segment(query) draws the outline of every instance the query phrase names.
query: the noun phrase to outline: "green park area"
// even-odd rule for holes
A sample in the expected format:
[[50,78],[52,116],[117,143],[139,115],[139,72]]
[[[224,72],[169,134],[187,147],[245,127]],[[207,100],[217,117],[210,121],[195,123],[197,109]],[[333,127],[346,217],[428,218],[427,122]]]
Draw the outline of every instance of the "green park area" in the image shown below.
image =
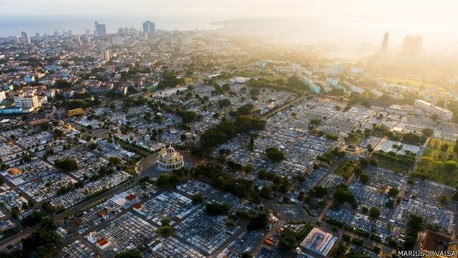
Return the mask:
[[429,142],[427,148],[418,163],[414,171],[413,175],[420,178],[432,180],[441,183],[453,186],[458,185],[458,171],[457,166],[458,158],[458,144],[455,142],[432,138]]
[[355,170],[356,166],[352,160],[346,160],[336,171],[335,173],[340,176],[341,176],[346,179],[350,178],[350,177],[353,173]]

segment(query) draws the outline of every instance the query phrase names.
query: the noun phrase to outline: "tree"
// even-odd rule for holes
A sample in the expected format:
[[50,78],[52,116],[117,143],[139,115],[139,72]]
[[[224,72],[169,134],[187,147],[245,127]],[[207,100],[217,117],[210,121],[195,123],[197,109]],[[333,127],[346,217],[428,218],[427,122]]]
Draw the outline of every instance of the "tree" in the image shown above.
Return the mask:
[[279,241],[279,246],[284,249],[289,250],[296,248],[298,245],[298,241],[297,241],[295,232],[290,229],[286,229],[282,234]]
[[253,166],[250,164],[246,164],[248,165],[243,166],[242,171],[246,173],[251,173],[253,170]]
[[250,90],[250,95],[253,96],[258,96],[260,94],[260,90],[258,88],[254,88]]
[[23,257],[52,257],[57,247],[60,243],[60,237],[55,230],[57,229],[51,218],[46,218],[41,221],[40,226],[32,235],[27,238],[23,240]]
[[279,244],[280,248],[284,249],[289,250],[296,248],[299,244],[301,240],[305,237],[310,228],[308,225],[306,225],[295,231],[293,230],[288,228],[283,231],[280,237]]
[[208,203],[205,207],[205,212],[210,215],[213,216],[227,214],[229,211],[231,207],[229,203],[223,203],[211,202],[213,203]]
[[371,219],[375,219],[379,218],[379,217],[381,213],[380,209],[376,207],[371,207],[369,211],[369,216]]
[[268,222],[268,216],[267,212],[261,212],[251,218],[249,224],[247,225],[247,229],[251,231],[252,230],[264,229],[267,226]]
[[45,212],[41,211],[33,211],[31,214],[24,218],[23,218],[21,222],[24,227],[30,227],[38,224],[45,218],[46,214]]
[[108,161],[112,164],[114,165],[118,165],[122,163],[121,162],[122,160],[118,157],[111,156],[113,157],[109,157]]
[[161,225],[158,229],[158,232],[161,236],[165,238],[170,236],[171,235],[172,235],[175,230],[170,224],[170,221],[168,219],[164,219],[161,221]]
[[54,87],[58,88],[59,89],[67,89],[72,87],[72,84],[70,82],[63,80],[57,80],[54,85]]
[[361,168],[366,168],[369,164],[369,163],[368,159],[364,158],[361,158],[359,161]]
[[248,147],[250,151],[253,151],[254,149],[254,139],[253,135],[250,135],[250,139]]
[[361,182],[361,183],[366,184],[369,182],[369,176],[365,173],[361,173],[359,176],[359,178]]
[[390,199],[385,203],[385,207],[390,208],[392,208],[394,205],[394,201],[391,199]]
[[183,78],[178,78],[174,72],[167,70],[163,72],[161,76],[161,79],[158,85],[158,89],[172,88],[177,86],[177,85],[185,83]]
[[156,186],[160,188],[165,188],[174,187],[179,183],[181,179],[179,175],[175,174],[163,174],[161,175],[160,175],[156,182]]
[[203,198],[201,194],[196,194],[192,195],[191,199],[193,204],[198,204],[203,202]]
[[446,143],[445,143],[441,145],[441,151],[443,152],[447,152],[447,151],[449,147],[450,146]]
[[53,131],[53,135],[55,139],[57,139],[63,136],[64,136],[64,132],[62,130],[58,129],[54,129]]
[[141,258],[143,257],[141,252],[137,249],[130,249],[123,252],[119,253],[115,255],[115,258]]
[[452,160],[449,160],[444,163],[444,167],[447,172],[451,172],[455,171],[456,167],[457,167],[456,162]]
[[244,252],[241,257],[242,258],[253,258],[254,257],[252,253],[251,255],[251,253],[247,251],[248,252]]
[[284,156],[283,152],[282,152],[276,148],[272,147],[268,148],[267,147],[266,152],[267,158],[273,162],[279,162],[283,161],[285,157]]
[[333,197],[333,201],[334,205],[338,206],[345,203],[348,203],[354,206],[355,204],[356,206],[356,201],[354,196],[351,191],[348,190],[348,186],[342,183],[342,184],[337,185],[335,188],[336,192],[335,190]]
[[50,213],[54,212],[55,210],[54,205],[53,207],[49,201],[46,201],[42,203],[42,207],[45,212]]
[[423,136],[428,138],[429,137],[433,136],[434,132],[434,129],[430,128],[425,128],[422,130],[422,134]]
[[454,201],[458,201],[458,186],[455,190],[454,194],[453,194],[452,198]]
[[302,80],[299,77],[295,76],[291,76],[290,78],[289,76],[287,83],[287,87],[295,89],[299,89],[302,90],[307,88],[307,84]]
[[19,208],[15,206],[14,205],[11,209],[11,214],[12,218],[17,219],[19,217],[20,213]]
[[154,116],[154,122],[158,123],[162,123],[163,119],[161,115],[157,114]]
[[218,104],[220,108],[224,108],[227,107],[231,105],[231,101],[228,99],[220,99],[219,101],[218,99]]
[[246,115],[240,115],[233,121],[225,120],[216,126],[208,129],[201,135],[200,142],[201,147],[215,147],[220,144],[224,143],[233,138],[237,136],[237,134],[244,133],[249,133],[254,130],[263,130],[265,127],[265,121]]
[[327,188],[326,188],[322,186],[316,186],[308,192],[308,193],[314,197],[319,198],[323,198],[328,192]]
[[253,104],[246,104],[238,108],[236,112],[235,111],[235,115],[250,115],[255,107]]
[[416,145],[420,145],[424,143],[426,141],[426,137],[422,136],[412,133],[407,133],[405,134],[404,134],[401,141],[405,143]]
[[272,198],[272,187],[270,186],[265,186],[261,189],[260,194],[260,196],[264,198],[268,199]]
[[370,144],[368,144],[367,147],[369,153],[373,152],[373,150],[374,150],[372,145]]
[[399,190],[396,188],[390,188],[389,193],[388,191],[389,196],[394,197],[395,197],[399,194]]
[[415,246],[416,240],[417,242],[418,233],[423,227],[424,226],[422,217],[415,215],[411,214],[409,218],[406,228],[406,236],[405,240],[404,245],[405,250],[413,250],[411,249]]
[[446,195],[443,194],[438,197],[438,201],[443,205],[447,205],[448,203],[448,199]]
[[55,162],[54,163],[57,168],[62,170],[66,172],[74,171],[74,170],[78,169],[78,165],[76,161],[74,159],[68,158],[64,158],[66,159],[61,159],[55,160]]

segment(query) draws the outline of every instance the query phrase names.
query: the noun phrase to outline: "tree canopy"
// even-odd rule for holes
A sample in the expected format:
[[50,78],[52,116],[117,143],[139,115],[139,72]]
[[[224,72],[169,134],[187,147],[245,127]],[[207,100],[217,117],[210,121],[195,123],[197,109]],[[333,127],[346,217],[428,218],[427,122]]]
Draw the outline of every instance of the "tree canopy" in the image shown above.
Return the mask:
[[282,152],[278,149],[274,147],[271,147],[266,149],[266,154],[268,159],[273,162],[280,162],[284,160],[285,159],[284,154],[283,152]]

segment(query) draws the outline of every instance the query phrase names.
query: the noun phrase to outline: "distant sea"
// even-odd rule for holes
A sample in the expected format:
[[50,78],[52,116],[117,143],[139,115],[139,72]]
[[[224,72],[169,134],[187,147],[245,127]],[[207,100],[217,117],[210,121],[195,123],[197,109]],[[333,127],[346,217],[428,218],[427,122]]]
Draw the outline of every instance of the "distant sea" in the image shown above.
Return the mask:
[[[318,21],[305,17],[278,18],[261,18],[235,19],[232,23],[232,30],[248,36],[260,35],[275,40],[282,40],[290,42],[311,44],[324,43],[333,43],[342,47],[349,46],[359,46],[370,42],[374,48],[379,48],[385,31],[390,31],[389,49],[400,49],[405,35],[421,35],[423,39],[423,48],[428,49],[442,47],[458,49],[458,34],[454,32],[458,29],[458,21],[451,24],[419,24],[415,26],[401,23],[385,23],[369,22],[364,24],[352,22],[345,23],[338,21]],[[123,27],[142,29],[142,23],[147,20],[155,22],[157,30],[209,30],[218,28],[221,26],[211,25],[212,22],[226,20],[226,17],[213,16],[177,17],[167,16],[153,17],[137,16],[125,17],[101,15],[48,15],[43,14],[37,15],[15,15],[7,14],[2,15],[0,10],[0,37],[4,37],[20,35],[23,30],[33,37],[36,33],[45,34],[53,34],[56,30],[60,33],[71,30],[75,34],[84,34],[88,28],[93,33],[95,20],[106,25],[107,33],[116,33],[118,29]]]
[[142,23],[147,20],[153,21],[156,25],[156,29],[163,30],[205,30],[217,28],[217,26],[210,25],[211,21],[219,20],[215,17],[127,17],[82,17],[36,16],[24,16],[0,15],[0,37],[4,37],[20,35],[23,30],[32,36],[36,33],[45,34],[43,33],[52,34],[57,30],[61,34],[63,30],[67,31],[71,30],[74,34],[84,34],[88,28],[91,32],[94,30],[94,22],[97,21],[102,24],[106,24],[107,32],[112,33],[117,32],[119,28],[125,28],[123,27],[142,29]]

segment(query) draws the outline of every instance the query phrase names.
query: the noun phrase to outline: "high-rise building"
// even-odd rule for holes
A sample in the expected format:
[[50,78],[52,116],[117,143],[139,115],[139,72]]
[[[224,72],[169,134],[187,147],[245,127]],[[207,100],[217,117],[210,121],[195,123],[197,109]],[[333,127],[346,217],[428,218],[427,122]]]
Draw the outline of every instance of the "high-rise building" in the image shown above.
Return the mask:
[[386,54],[388,48],[389,34],[387,30],[384,35],[381,49],[381,53],[382,55]]
[[408,55],[417,55],[420,53],[422,45],[422,37],[420,36],[407,36],[404,38],[403,51],[404,53]]
[[143,24],[143,32],[146,34],[150,35],[154,35],[155,33],[155,23],[150,21],[145,21]]
[[106,28],[105,24],[100,24],[97,22],[95,22],[95,34],[99,36],[106,36],[107,32],[106,34]]
[[30,38],[26,32],[22,32],[21,34],[21,38],[24,43],[30,44],[31,42]]

